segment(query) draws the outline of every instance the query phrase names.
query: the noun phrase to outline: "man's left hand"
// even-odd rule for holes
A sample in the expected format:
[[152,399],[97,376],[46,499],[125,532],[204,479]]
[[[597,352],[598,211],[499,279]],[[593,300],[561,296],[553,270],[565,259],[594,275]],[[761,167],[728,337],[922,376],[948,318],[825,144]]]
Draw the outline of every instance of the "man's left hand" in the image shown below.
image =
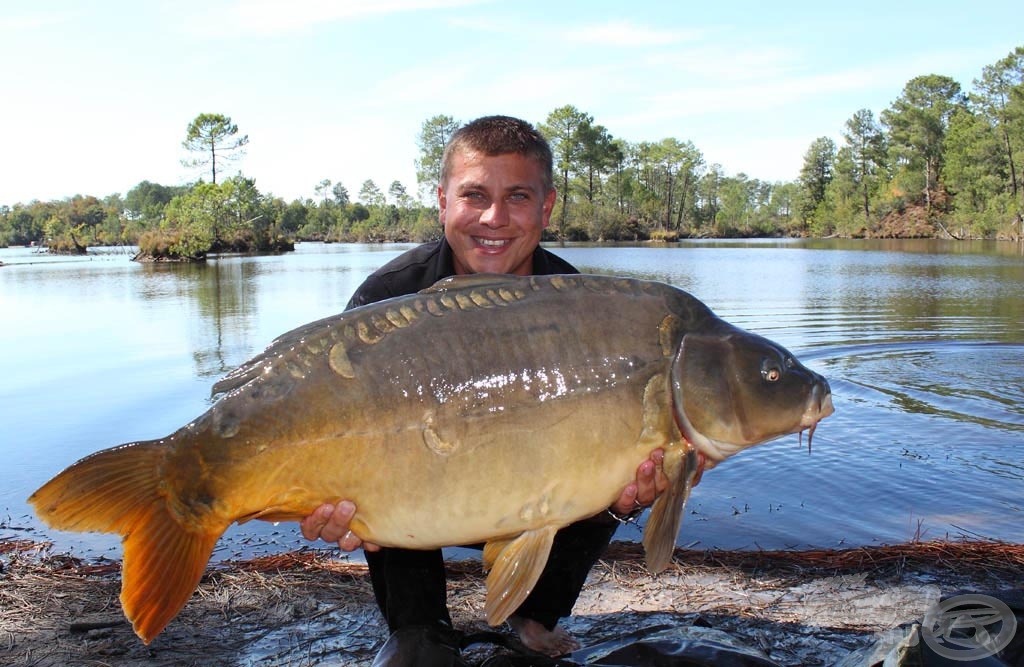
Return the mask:
[[615,515],[624,517],[629,515],[636,510],[648,507],[653,504],[654,500],[667,488],[668,481],[663,472],[662,467],[664,456],[664,450],[659,448],[651,452],[650,457],[638,466],[636,474],[636,480],[627,485],[618,499],[609,509]]

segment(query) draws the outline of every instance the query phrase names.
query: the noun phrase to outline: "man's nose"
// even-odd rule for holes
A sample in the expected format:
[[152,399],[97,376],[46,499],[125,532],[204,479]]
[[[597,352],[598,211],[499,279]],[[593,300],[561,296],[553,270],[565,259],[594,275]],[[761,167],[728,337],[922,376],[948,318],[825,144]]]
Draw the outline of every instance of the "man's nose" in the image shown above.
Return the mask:
[[505,202],[499,199],[495,199],[491,203],[489,207],[483,211],[480,217],[480,223],[492,227],[500,227],[508,224],[508,210]]

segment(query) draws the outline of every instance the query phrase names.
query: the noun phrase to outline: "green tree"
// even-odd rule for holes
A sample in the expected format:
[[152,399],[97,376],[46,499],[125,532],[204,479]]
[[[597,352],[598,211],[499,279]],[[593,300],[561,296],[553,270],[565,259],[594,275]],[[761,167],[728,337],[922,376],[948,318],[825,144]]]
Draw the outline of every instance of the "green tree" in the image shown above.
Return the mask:
[[963,229],[970,229],[981,237],[998,231],[1001,216],[1010,216],[1007,206],[1017,198],[1008,189],[1008,156],[999,135],[985,117],[965,109],[959,109],[952,115],[945,139],[945,157],[942,174],[945,185],[954,196],[953,205],[953,222]]
[[335,203],[341,206],[345,206],[351,203],[349,193],[346,187],[340,182],[336,182],[332,189],[332,195],[333,193]]
[[358,201],[368,207],[377,206],[383,206],[385,203],[385,197],[383,193],[372,179],[367,179],[362,184],[358,198]]
[[927,75],[917,77],[908,82],[897,100],[881,114],[882,123],[889,128],[890,145],[897,159],[905,168],[920,171],[921,189],[926,206],[931,209],[938,189],[943,157],[943,143],[950,119],[954,110],[964,105],[965,101],[959,84],[950,77],[938,75]]
[[722,166],[718,164],[712,164],[698,181],[697,194],[697,215],[700,225],[713,228],[717,225],[718,213],[721,204],[720,195],[721,184],[724,178],[724,174]]
[[[1024,190],[1024,97],[1024,46],[1020,46],[993,65],[984,67],[981,78],[974,81],[976,93],[971,98],[977,108],[988,120],[1001,145],[1000,163],[1005,166],[1009,188],[1015,200],[1021,201]],[[1024,204],[1017,204],[1023,208]]]
[[682,142],[674,138],[666,138],[656,144],[650,145],[646,152],[655,180],[652,190],[656,195],[663,212],[659,222],[667,229],[682,229],[686,220],[686,213],[694,198],[693,192],[699,175],[698,170],[702,167],[704,160],[699,150],[690,142]]
[[771,205],[772,213],[777,229],[781,232],[789,234],[799,231],[795,228],[796,215],[796,207],[799,196],[799,185],[795,182],[783,182],[775,184],[772,192]]
[[419,157],[415,161],[418,188],[421,195],[428,201],[433,201],[436,197],[437,188],[440,183],[444,148],[460,125],[453,117],[445,115],[436,115],[424,121],[417,139],[417,145],[420,151]]
[[604,125],[583,125],[579,132],[581,147],[579,163],[579,181],[585,200],[576,210],[580,230],[585,231],[588,238],[619,238],[622,216],[617,214],[616,209],[606,210],[605,202],[599,200],[611,171],[623,161],[621,142],[616,142]]
[[248,143],[248,135],[238,136],[239,127],[231,121],[230,117],[220,114],[201,113],[189,125],[183,147],[191,152],[201,154],[196,159],[182,161],[188,167],[204,167],[210,164],[211,183],[217,184],[218,161],[228,161],[237,159],[245,153],[243,149]]
[[325,203],[329,201],[332,193],[332,182],[328,179],[323,179],[314,189],[320,201]]
[[74,227],[84,226],[94,228],[102,223],[106,216],[106,210],[102,203],[94,196],[74,195],[67,203],[67,209],[66,213],[68,222]]
[[[217,228],[224,215],[223,199],[218,185],[211,183],[199,183],[188,192],[173,199],[165,209],[165,217],[162,227],[168,234],[165,252],[175,257],[195,260],[204,258],[213,245]],[[157,240],[141,239],[140,250],[155,255]]]
[[127,192],[124,201],[126,214],[130,220],[142,220],[157,224],[162,217],[165,207],[176,196],[185,192],[187,188],[179,186],[165,186],[144,180]]
[[600,188],[605,174],[621,160],[620,148],[606,128],[601,125],[587,125],[580,128],[581,153],[580,158],[580,165],[586,180],[586,197],[589,202],[594,203],[595,194]]
[[580,167],[580,161],[584,148],[583,139],[594,118],[571,105],[566,105],[551,112],[544,123],[540,124],[539,129],[551,145],[556,169],[559,176],[558,188],[561,192],[561,203],[559,223],[555,232],[557,237],[562,238],[566,230],[566,224],[569,207],[569,195],[570,177],[576,174]]
[[716,224],[721,235],[746,237],[771,233],[773,229],[771,221],[771,198],[774,187],[771,183],[753,179],[742,172],[733,177],[725,177],[721,179],[718,190],[720,203],[716,216]]
[[388,198],[393,205],[402,208],[411,208],[413,201],[409,195],[404,185],[400,181],[396,180],[390,184],[388,191]]
[[28,245],[32,243],[43,243],[45,236],[44,220],[33,214],[32,206],[27,207],[21,204],[17,204],[12,208],[7,210],[2,217],[2,236],[0,245]]
[[855,149],[848,145],[838,149],[833,164],[833,175],[825,189],[823,201],[818,205],[810,222],[809,232],[815,236],[824,236],[836,232],[848,236],[859,236],[869,225],[868,213],[862,208],[861,195],[861,173],[862,166],[855,157]]
[[885,167],[885,139],[882,129],[876,121],[872,112],[868,109],[860,109],[846,122],[843,136],[849,151],[850,169],[848,175],[850,181],[859,194],[861,211],[866,225],[870,219],[871,196],[878,184]]
[[799,179],[801,186],[801,215],[805,224],[812,221],[819,206],[824,201],[826,189],[833,177],[833,170],[836,153],[835,143],[829,137],[819,137],[813,141],[804,156],[804,160]]
[[279,217],[279,225],[283,233],[293,235],[297,235],[302,228],[306,225],[309,210],[300,200],[294,200],[286,206]]
[[184,194],[174,198],[166,208],[162,228],[167,235],[170,254],[181,258],[200,259],[210,252],[245,251],[269,248],[273,239],[272,218],[265,205],[265,198],[257,189],[253,180],[238,176],[228,179],[221,184],[199,183]]
[[620,139],[613,139],[613,146],[611,154],[615,162],[611,166],[611,173],[609,181],[614,194],[614,204],[617,212],[624,214],[627,210],[627,200],[631,197],[633,190],[632,174],[628,171],[628,164],[635,149],[630,143]]

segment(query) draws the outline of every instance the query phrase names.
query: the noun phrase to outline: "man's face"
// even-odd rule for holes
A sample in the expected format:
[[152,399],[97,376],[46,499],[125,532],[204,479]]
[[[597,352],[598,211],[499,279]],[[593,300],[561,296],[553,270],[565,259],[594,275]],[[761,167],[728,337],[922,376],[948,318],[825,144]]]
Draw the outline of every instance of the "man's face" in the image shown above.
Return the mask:
[[540,240],[542,231],[548,225],[556,194],[553,189],[546,192],[543,184],[541,167],[532,159],[514,153],[490,156],[474,151],[459,151],[454,154],[448,179],[437,188],[440,217],[447,241],[453,250],[455,267],[458,274],[482,273],[486,272],[523,275],[532,274],[532,255]]

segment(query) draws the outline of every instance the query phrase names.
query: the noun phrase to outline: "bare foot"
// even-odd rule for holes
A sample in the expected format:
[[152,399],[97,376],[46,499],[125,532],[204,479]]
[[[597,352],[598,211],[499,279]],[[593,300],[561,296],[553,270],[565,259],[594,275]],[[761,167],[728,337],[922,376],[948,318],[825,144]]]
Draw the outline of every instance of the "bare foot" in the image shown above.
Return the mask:
[[550,632],[541,624],[533,620],[513,615],[507,619],[508,624],[519,634],[520,641],[528,648],[551,657],[556,657],[580,648],[580,644],[565,630],[558,625]]

